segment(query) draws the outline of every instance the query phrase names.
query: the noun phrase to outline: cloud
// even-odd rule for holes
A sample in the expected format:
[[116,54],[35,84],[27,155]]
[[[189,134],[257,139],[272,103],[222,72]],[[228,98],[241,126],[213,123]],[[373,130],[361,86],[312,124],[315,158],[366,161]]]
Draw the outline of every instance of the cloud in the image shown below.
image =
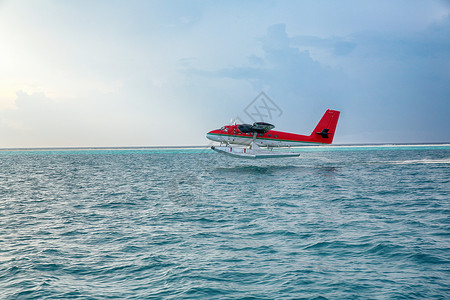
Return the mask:
[[157,117],[158,111],[154,113],[138,113],[139,106],[133,109],[116,96],[110,95],[95,94],[96,101],[92,101],[91,98],[79,98],[75,101],[71,99],[51,99],[43,93],[26,93],[19,90],[15,103],[16,108],[0,111],[0,134],[2,138],[0,147],[27,147],[31,145],[35,147],[84,146],[102,146],[151,145],[152,141],[158,144],[158,139],[163,140],[158,130],[158,123],[162,119]]
[[11,147],[33,145],[48,146],[48,136],[53,135],[55,138],[60,139],[62,144],[68,142],[67,137],[70,136],[71,130],[67,130],[67,124],[71,123],[72,116],[63,109],[61,110],[59,105],[54,103],[42,93],[28,94],[19,90],[15,103],[16,108],[12,109],[8,109],[0,112],[0,133],[3,137],[1,146],[6,147]]
[[[323,38],[315,36],[287,35],[286,24],[276,24],[268,27],[265,35],[259,39],[262,54],[250,56],[244,65],[212,70],[189,69],[190,74],[220,79],[229,78],[250,83],[255,91],[265,91],[286,113],[276,122],[286,129],[309,128],[325,108],[343,109],[342,128],[342,142],[397,142],[450,141],[450,133],[435,132],[433,128],[445,128],[449,126],[446,114],[450,109],[450,64],[450,32],[449,15],[420,31],[412,33],[396,33],[356,32],[348,36]],[[328,57],[322,60],[314,55],[315,51],[326,51]],[[361,133],[355,137],[355,130]]]
[[339,37],[326,38],[322,38],[314,36],[293,36],[291,40],[292,45],[300,47],[311,48],[319,48],[326,49],[331,52],[335,55],[347,55],[351,53],[356,47],[356,43],[348,39],[343,38]]
[[257,90],[266,89],[270,91],[281,90],[297,92],[300,97],[303,94],[316,94],[317,90],[317,85],[321,82],[326,85],[328,83],[327,78],[333,75],[333,70],[327,69],[318,62],[313,60],[308,51],[301,51],[292,44],[291,38],[288,37],[285,24],[276,24],[267,28],[267,32],[265,36],[259,39],[263,52],[262,56],[253,55],[248,58],[248,63],[244,66],[230,67],[217,70],[200,70],[194,67],[187,70],[190,74],[202,76],[214,76],[218,78],[231,78],[241,80],[250,80]]
[[435,22],[423,30],[408,34],[394,33],[385,33],[363,32],[353,34],[352,38],[365,53],[367,55],[379,59],[381,58],[386,59],[404,60],[418,57],[431,58],[450,54],[450,41],[448,37],[450,34],[450,16],[448,15],[438,22]]
[[[200,70],[194,67],[187,70],[190,74],[203,77],[212,77],[218,80],[225,78],[247,82],[253,87],[254,95],[248,98],[239,110],[243,109],[260,91],[264,91],[284,110],[292,112],[307,112],[305,113],[285,113],[282,118],[275,120],[281,127],[297,131],[300,129],[311,130],[320,117],[324,110],[338,104],[339,94],[343,94],[337,92],[345,79],[340,70],[327,67],[322,65],[317,61],[313,60],[309,52],[305,50],[298,50],[292,38],[288,36],[285,24],[275,24],[268,27],[265,35],[259,39],[262,55],[249,55],[246,65],[213,70]],[[313,112],[311,117],[308,112]]]

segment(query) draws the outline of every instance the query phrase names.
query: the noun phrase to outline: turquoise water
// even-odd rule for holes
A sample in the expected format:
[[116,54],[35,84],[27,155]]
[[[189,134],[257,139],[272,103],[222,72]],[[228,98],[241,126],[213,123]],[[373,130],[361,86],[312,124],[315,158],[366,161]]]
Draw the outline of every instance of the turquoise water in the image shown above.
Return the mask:
[[0,299],[7,299],[111,299],[347,299],[448,299],[450,294],[450,146],[300,148],[301,158],[253,161],[222,156],[210,150],[142,150],[0,151]]

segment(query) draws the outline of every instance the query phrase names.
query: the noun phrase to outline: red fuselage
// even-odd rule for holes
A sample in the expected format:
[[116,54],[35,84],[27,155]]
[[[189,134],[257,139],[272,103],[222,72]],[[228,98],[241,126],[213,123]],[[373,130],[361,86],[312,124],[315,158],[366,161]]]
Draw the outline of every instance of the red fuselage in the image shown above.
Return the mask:
[[340,113],[339,111],[331,110],[327,110],[322,118],[314,130],[309,136],[273,130],[264,133],[248,132],[246,133],[239,130],[239,125],[233,125],[225,126],[220,129],[213,130],[207,133],[207,137],[208,139],[222,143],[229,144],[250,145],[253,141],[260,147],[292,147],[305,145],[305,143],[312,144],[331,144],[333,140],[335,131]]

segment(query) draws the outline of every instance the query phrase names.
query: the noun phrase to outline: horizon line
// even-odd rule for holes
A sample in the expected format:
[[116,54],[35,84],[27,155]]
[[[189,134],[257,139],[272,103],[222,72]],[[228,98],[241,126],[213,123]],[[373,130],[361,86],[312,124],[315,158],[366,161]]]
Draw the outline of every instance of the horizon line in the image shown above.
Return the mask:
[[[211,145],[193,145],[167,146],[160,145],[156,146],[66,146],[32,147],[0,147],[0,151],[29,151],[62,150],[140,150],[163,149],[197,149],[210,148]],[[363,143],[341,144],[308,145],[293,147],[291,148],[314,147],[348,147],[383,146],[424,146],[431,145],[450,146],[450,142],[422,142],[420,143]],[[281,148],[287,148],[285,147],[278,147]]]

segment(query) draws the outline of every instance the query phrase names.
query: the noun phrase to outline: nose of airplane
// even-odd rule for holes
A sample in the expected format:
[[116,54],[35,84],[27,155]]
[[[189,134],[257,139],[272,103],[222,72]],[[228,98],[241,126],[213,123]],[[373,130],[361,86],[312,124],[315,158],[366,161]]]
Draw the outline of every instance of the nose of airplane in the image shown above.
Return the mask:
[[207,139],[214,141],[219,141],[219,138],[215,133],[216,130],[213,130],[209,132],[206,135]]

